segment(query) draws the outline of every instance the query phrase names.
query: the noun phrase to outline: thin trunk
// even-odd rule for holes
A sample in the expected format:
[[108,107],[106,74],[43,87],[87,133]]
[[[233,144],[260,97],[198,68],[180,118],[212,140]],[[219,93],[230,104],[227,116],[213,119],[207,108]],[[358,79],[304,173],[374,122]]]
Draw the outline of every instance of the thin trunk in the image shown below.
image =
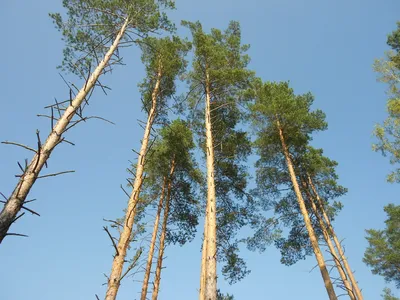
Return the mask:
[[354,293],[351,285],[345,273],[342,265],[333,244],[332,243],[331,238],[324,222],[318,210],[313,198],[308,189],[307,183],[303,181],[303,186],[311,204],[312,209],[318,221],[323,234],[324,238],[327,243],[330,252],[336,265],[338,271],[343,283],[346,290],[351,300],[357,300]]
[[205,114],[206,136],[207,185],[207,225],[206,238],[207,242],[206,247],[206,269],[205,273],[206,277],[205,290],[205,300],[216,300],[217,294],[217,288],[216,257],[217,251],[216,238],[217,240],[216,231],[216,200],[214,174],[214,149],[212,132],[212,128],[210,106],[210,84],[208,71],[206,71],[206,97]]
[[169,180],[168,185],[167,196],[164,211],[164,215],[159,244],[159,249],[157,263],[156,271],[155,275],[153,292],[152,296],[152,300],[157,300],[159,291],[161,276],[162,265],[165,246],[165,242],[166,232],[170,207],[170,203],[173,175],[175,167],[175,162],[173,159],[172,161]]
[[119,289],[123,267],[125,260],[127,249],[129,245],[137,206],[139,200],[139,196],[143,180],[144,165],[152,126],[156,115],[157,99],[159,93],[162,74],[161,73],[161,65],[157,75],[156,83],[152,93],[152,106],[149,112],[147,123],[145,129],[141,147],[138,158],[136,169],[136,174],[132,193],[128,202],[124,224],[117,246],[118,252],[114,257],[111,272],[108,283],[108,287],[105,299],[108,300],[115,300]]
[[199,296],[199,300],[204,300],[205,298],[206,275],[206,271],[207,267],[206,266],[207,240],[206,238],[207,234],[207,213],[208,209],[206,204],[206,213],[204,221],[204,231],[203,238],[202,251],[201,266],[200,285]]
[[321,274],[323,278],[326,289],[330,300],[338,300],[336,295],[328,272],[326,266],[324,259],[319,246],[318,241],[313,228],[305,205],[297,180],[295,172],[293,166],[280,123],[278,119],[276,119],[277,127],[279,132],[279,136],[281,141],[282,147],[287,164],[294,190],[297,197],[298,203],[308,232],[312,247],[320,269]]
[[95,85],[119,44],[128,26],[129,20],[126,19],[114,41],[102,60],[91,75],[85,84],[81,89],[52,129],[45,142],[38,150],[29,164],[25,172],[21,177],[12,194],[8,199],[0,214],[0,243],[2,242],[10,227],[24,203],[41,170],[49,158],[51,153],[58,144],[62,142],[62,136],[75,114],[77,110],[81,105],[88,94]]
[[360,289],[352,271],[349,265],[346,257],[345,257],[343,249],[339,241],[328,216],[326,213],[322,199],[319,196],[316,189],[310,176],[308,176],[309,183],[315,195],[317,200],[324,219],[329,228],[330,234],[333,238],[336,247],[339,253],[340,258],[343,263],[344,267],[353,287],[354,292],[358,300],[363,300],[363,297]]
[[167,179],[168,178],[164,177],[163,184],[162,188],[156,216],[154,224],[152,236],[149,250],[147,262],[145,272],[142,288],[141,296],[141,300],[146,300],[148,288],[148,286],[151,270],[153,260],[155,245],[157,237],[158,230],[160,217],[164,199],[165,192],[165,188],[167,183]]

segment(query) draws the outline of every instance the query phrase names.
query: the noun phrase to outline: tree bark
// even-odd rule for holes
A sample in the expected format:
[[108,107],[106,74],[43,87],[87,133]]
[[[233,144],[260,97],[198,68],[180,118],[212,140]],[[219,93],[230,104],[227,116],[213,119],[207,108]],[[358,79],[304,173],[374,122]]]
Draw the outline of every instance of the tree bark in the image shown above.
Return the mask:
[[172,160],[169,180],[168,184],[167,195],[164,211],[164,215],[159,244],[159,249],[155,277],[154,282],[154,286],[152,296],[152,300],[157,300],[159,291],[161,276],[162,265],[165,246],[165,241],[168,219],[170,206],[170,202],[172,185],[173,175],[175,168],[175,162],[176,161]]
[[353,288],[353,290],[358,300],[363,300],[363,297],[360,289],[352,271],[349,265],[346,257],[345,257],[343,249],[339,241],[328,216],[324,208],[324,204],[317,191],[311,177],[308,174],[308,180],[311,187],[315,195],[321,211],[324,219],[329,228],[330,234],[333,238],[336,247],[339,253],[340,259],[342,261],[347,274],[348,275]]
[[207,207],[206,205],[207,212],[206,249],[206,269],[205,273],[206,277],[205,288],[205,300],[217,300],[217,289],[216,256],[217,252],[216,237],[216,196],[215,191],[214,168],[214,151],[210,105],[211,96],[210,89],[210,81],[208,72],[206,69],[206,93],[205,114],[206,136],[207,185]]
[[205,298],[205,293],[206,277],[206,273],[207,265],[206,267],[207,259],[206,261],[207,247],[207,238],[206,240],[207,232],[207,213],[208,209],[206,204],[206,213],[204,221],[204,229],[203,240],[202,249],[201,266],[200,283],[199,296],[199,300],[204,300]]
[[143,181],[144,166],[151,130],[156,114],[157,100],[160,90],[161,76],[162,78],[161,67],[160,65],[156,81],[152,94],[152,106],[149,112],[147,123],[145,129],[141,147],[138,158],[136,170],[136,175],[131,196],[128,202],[124,224],[117,246],[118,251],[113,260],[111,272],[108,283],[108,287],[105,299],[108,300],[115,300],[117,295],[120,284],[121,276],[126,255],[127,249],[129,244],[135,217],[140,192]]
[[41,170],[49,158],[51,153],[58,144],[62,142],[62,136],[75,114],[77,110],[81,105],[88,94],[95,85],[98,79],[109,62],[113,54],[116,50],[126,30],[130,19],[126,19],[119,31],[113,43],[102,60],[91,75],[85,84],[81,89],[52,129],[45,142],[37,151],[24,173],[17,184],[11,196],[9,197],[0,214],[0,243],[3,241],[10,227],[24,203]]
[[153,259],[156,240],[158,231],[159,223],[161,212],[163,205],[165,192],[165,188],[167,183],[167,179],[168,178],[164,177],[163,184],[162,188],[156,216],[154,224],[152,236],[149,250],[147,262],[145,272],[142,288],[141,296],[141,300],[146,300],[147,296],[148,286],[151,270]]
[[327,243],[330,252],[332,256],[336,266],[345,288],[351,300],[357,300],[357,299],[350,283],[344,271],[343,267],[335,249],[332,243],[331,238],[324,222],[318,210],[313,198],[308,189],[308,184],[304,180],[302,183],[306,194],[309,199],[312,209],[318,221],[323,234],[324,238]]
[[277,117],[276,122],[278,131],[282,147],[291,179],[295,193],[296,194],[301,213],[302,213],[304,220],[309,236],[314,253],[320,269],[321,274],[323,278],[326,289],[330,300],[338,300],[336,295],[328,272],[326,266],[323,256],[319,247],[318,240],[316,236],[309,217],[297,180],[293,165],[285,140],[282,127]]

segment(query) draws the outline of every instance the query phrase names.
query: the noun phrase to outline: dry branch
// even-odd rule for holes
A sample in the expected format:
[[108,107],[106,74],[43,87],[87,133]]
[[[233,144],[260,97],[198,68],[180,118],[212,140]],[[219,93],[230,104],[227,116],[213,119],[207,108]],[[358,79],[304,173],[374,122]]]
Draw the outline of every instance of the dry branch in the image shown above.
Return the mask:
[[119,256],[119,252],[116,244],[114,240],[114,239],[106,226],[103,226],[103,228],[107,233],[112,242],[113,245],[116,251],[116,256]]
[[14,142],[8,141],[4,141],[0,143],[5,144],[18,146],[31,151],[35,153],[37,152],[36,150],[32,148],[22,144]]

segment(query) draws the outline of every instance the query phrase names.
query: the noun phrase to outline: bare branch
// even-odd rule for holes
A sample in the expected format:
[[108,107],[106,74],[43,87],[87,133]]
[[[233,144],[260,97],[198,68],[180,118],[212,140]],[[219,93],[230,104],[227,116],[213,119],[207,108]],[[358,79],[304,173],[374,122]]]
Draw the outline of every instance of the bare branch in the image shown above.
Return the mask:
[[38,152],[34,149],[25,145],[19,143],[8,141],[4,141],[0,143],[5,144],[18,146],[31,151],[36,153]]
[[122,227],[124,226],[120,223],[116,221],[112,220],[105,219],[103,218],[104,221],[112,223]]
[[111,234],[106,226],[103,226],[103,228],[107,233],[112,242],[113,245],[116,251],[116,256],[119,256],[119,252],[116,244]]
[[14,223],[26,213],[24,211],[23,213],[16,217],[11,223],[12,225]]
[[15,236],[28,237],[28,235],[13,233],[7,233],[6,236]]
[[42,178],[53,177],[51,176],[56,176],[68,173],[73,173],[76,171],[74,170],[69,170],[71,171],[66,171],[55,173],[44,175],[36,177],[39,179]]
[[8,198],[1,192],[0,193],[0,194],[7,202]]
[[130,196],[127,191],[123,188],[122,183],[121,186],[120,186],[123,191],[128,198],[130,198]]
[[[28,211],[29,212],[40,217],[40,214],[24,206],[21,207],[21,208]],[[0,203],[4,203],[5,205],[6,201],[4,201],[0,200]]]
[[125,272],[121,277],[119,281],[120,281],[135,267],[137,262],[139,259],[142,253],[143,249],[141,248],[137,254],[138,255],[135,255],[134,259],[130,266],[129,266]]

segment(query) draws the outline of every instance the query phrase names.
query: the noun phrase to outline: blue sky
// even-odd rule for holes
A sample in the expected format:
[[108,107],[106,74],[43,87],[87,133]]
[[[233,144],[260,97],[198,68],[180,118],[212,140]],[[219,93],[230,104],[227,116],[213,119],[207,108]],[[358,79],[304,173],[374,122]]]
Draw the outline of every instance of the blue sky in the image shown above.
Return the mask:
[[[355,0],[351,1],[237,0],[201,1],[177,0],[177,10],[170,15],[178,24],[181,19],[200,20],[206,28],[225,28],[231,19],[241,22],[243,41],[250,44],[251,67],[265,80],[289,80],[297,93],[311,91],[315,96],[315,106],[326,112],[329,129],[314,138],[314,146],[325,148],[325,154],[339,162],[340,182],[350,190],[342,200],[345,206],[336,222],[336,232],[344,240],[347,255],[366,299],[378,299],[385,284],[382,278],[371,274],[370,269],[363,264],[362,257],[367,246],[364,229],[382,227],[385,217],[383,206],[390,202],[399,204],[398,196],[399,186],[386,183],[385,177],[391,168],[387,159],[371,151],[373,126],[385,118],[385,85],[378,83],[371,66],[375,58],[381,57],[386,49],[386,37],[395,27],[400,7],[399,1]],[[113,250],[103,229],[103,218],[117,218],[125,205],[125,198],[118,185],[125,182],[128,161],[136,158],[130,148],[138,149],[142,131],[136,120],[145,118],[140,110],[140,97],[136,86],[144,74],[137,49],[124,50],[127,66],[118,68],[103,80],[114,89],[106,98],[97,90],[87,112],[113,120],[117,125],[113,126],[96,120],[83,124],[67,135],[77,146],[62,145],[53,152],[49,165],[49,172],[75,169],[77,173],[38,181],[29,196],[39,200],[31,205],[42,217],[25,216],[12,228],[13,232],[28,234],[29,238],[9,237],[0,247],[0,264],[1,300],[95,299],[94,294],[104,295],[104,274],[110,271]],[[0,113],[0,140],[11,140],[35,146],[35,130],[40,129],[43,140],[49,131],[49,121],[35,117],[44,111],[43,107],[53,102],[54,97],[61,101],[68,97],[68,91],[55,68],[61,62],[63,44],[47,13],[61,10],[61,1],[21,1],[4,1],[0,6],[1,47],[2,67],[0,73],[1,104]],[[236,300],[255,299],[328,299],[318,270],[310,271],[315,264],[315,258],[311,257],[291,267],[280,265],[278,251],[272,247],[262,254],[241,251],[252,273],[240,283],[230,286],[220,278],[219,285],[222,290],[234,294]],[[183,248],[171,247],[167,250],[166,268],[162,275],[160,299],[196,299],[199,279],[200,255],[200,233],[196,240]],[[30,157],[30,153],[12,146],[0,145],[0,191],[8,195],[16,183],[17,161]],[[142,274],[124,280],[118,299],[137,299]],[[179,29],[180,33],[187,34],[187,29]]]

